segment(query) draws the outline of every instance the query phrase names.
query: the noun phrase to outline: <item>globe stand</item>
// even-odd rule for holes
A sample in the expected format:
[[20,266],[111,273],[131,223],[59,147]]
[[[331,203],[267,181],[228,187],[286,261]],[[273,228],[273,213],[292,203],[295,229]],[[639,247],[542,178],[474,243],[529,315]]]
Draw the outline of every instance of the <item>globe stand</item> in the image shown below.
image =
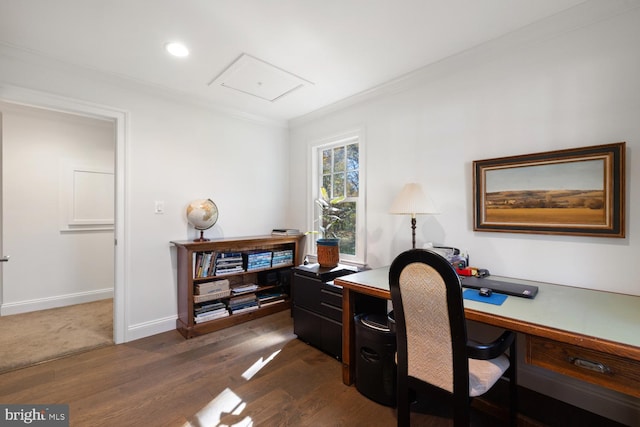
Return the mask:
[[194,238],[194,242],[202,242],[209,241],[209,239],[205,238],[203,235],[204,230],[200,230],[200,237],[195,239]]

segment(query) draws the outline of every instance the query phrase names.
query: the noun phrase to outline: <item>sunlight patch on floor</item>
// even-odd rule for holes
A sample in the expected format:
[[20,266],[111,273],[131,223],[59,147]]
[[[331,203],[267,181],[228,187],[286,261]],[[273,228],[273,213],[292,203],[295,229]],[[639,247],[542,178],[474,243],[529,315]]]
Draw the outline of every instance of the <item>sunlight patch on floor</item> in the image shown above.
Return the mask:
[[242,374],[242,377],[248,381],[258,372],[279,354],[281,350],[277,350],[264,361],[262,357],[256,361],[253,365]]
[[[215,398],[195,415],[194,420],[184,424],[183,427],[213,426],[224,427],[231,427],[226,424],[220,424],[222,418],[229,414],[239,417],[246,406],[246,403],[230,389],[226,388]],[[254,425],[250,417],[245,417],[239,421],[230,425],[236,427],[248,427]]]
[[[248,404],[230,389],[226,388],[208,404],[195,414],[192,421],[185,423],[182,427],[198,427],[202,426],[229,427],[253,427],[253,420],[248,416],[242,417],[242,413]],[[242,376],[245,380],[249,381],[263,368],[276,357],[283,350],[279,349],[265,359],[261,357],[244,372]],[[239,420],[229,424],[220,422],[224,418],[228,419],[231,416]]]

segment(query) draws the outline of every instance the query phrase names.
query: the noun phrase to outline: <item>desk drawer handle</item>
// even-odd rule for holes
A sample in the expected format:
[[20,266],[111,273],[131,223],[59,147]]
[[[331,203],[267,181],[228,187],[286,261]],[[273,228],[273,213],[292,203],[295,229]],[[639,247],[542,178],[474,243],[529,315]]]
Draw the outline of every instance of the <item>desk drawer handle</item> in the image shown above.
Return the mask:
[[572,357],[570,360],[575,366],[583,368],[605,374],[611,373],[610,368],[603,364],[599,362],[595,362],[579,358]]

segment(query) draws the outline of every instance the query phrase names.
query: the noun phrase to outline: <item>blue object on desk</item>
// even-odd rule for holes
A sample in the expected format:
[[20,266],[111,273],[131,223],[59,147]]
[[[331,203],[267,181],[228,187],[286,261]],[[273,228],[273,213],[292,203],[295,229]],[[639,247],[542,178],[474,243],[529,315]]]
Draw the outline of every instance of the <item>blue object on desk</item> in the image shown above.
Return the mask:
[[502,305],[505,300],[506,300],[508,296],[503,294],[493,293],[489,296],[483,296],[479,295],[479,291],[474,289],[466,289],[463,293],[463,298],[466,299],[496,305]]

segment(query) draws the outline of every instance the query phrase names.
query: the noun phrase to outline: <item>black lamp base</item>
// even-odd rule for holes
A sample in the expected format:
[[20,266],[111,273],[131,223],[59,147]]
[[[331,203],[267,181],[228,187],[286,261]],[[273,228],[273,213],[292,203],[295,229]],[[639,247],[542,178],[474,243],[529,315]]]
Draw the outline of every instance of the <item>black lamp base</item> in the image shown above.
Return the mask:
[[416,247],[416,218],[414,217],[411,218],[412,237],[412,249],[415,249]]

